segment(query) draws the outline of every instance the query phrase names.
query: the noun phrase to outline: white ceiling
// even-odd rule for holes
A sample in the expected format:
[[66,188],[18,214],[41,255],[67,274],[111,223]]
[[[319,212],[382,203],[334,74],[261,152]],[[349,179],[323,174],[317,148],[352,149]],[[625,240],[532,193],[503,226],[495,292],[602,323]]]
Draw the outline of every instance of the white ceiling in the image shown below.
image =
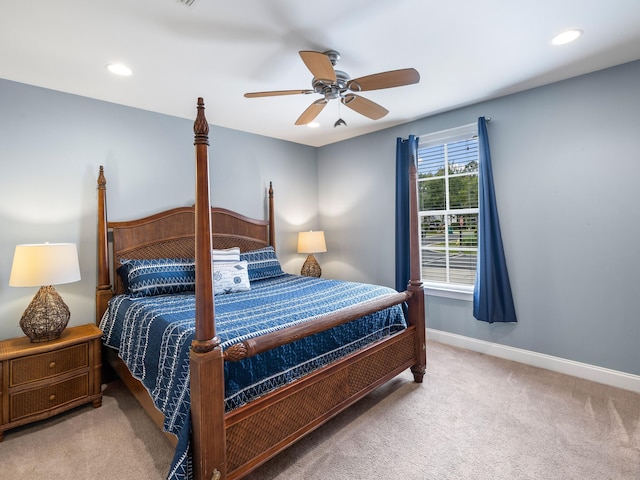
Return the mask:
[[[173,0],[2,0],[0,11],[0,78],[6,79],[190,119],[195,117],[196,98],[204,96],[208,123],[314,146],[320,146],[462,106],[635,60],[640,58],[640,0],[343,0],[339,2],[313,2],[302,0],[198,0],[190,7]],[[246,99],[244,92],[311,88],[311,75],[299,56],[298,50],[331,50],[339,51],[342,58],[336,67],[354,77],[414,66],[422,76],[419,84],[360,93],[390,110],[387,116],[375,122],[332,100],[318,116],[319,129],[293,125],[298,117],[319,94]],[[585,33],[578,41],[564,46],[551,46],[551,37],[567,28],[581,28]],[[115,77],[104,66],[115,61],[127,64],[135,72],[129,77]],[[340,116],[348,123],[348,127],[332,127]]]

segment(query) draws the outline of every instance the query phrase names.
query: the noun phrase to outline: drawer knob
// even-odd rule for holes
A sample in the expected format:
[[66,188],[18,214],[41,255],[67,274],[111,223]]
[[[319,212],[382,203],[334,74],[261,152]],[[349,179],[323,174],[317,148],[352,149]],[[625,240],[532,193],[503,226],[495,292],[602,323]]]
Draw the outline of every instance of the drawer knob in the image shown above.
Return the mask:
[[54,401],[56,398],[55,394],[51,394],[49,397],[50,402],[51,401]]
[[56,364],[56,362],[55,361],[51,361],[49,365],[50,370],[51,369],[55,368]]

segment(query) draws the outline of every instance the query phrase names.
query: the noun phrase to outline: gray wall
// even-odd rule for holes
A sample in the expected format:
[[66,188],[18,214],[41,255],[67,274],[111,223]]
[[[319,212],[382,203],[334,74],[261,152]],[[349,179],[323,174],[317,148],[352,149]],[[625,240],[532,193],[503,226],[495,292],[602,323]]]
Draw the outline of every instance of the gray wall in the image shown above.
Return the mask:
[[637,137],[640,130],[640,61],[423,119],[390,129],[320,148],[318,158],[320,225],[327,233],[328,251],[321,260],[325,276],[368,280],[394,286],[394,183],[395,143],[397,136],[420,135],[474,122],[481,116],[492,117],[488,127],[501,227],[519,323],[493,326],[473,319],[471,302],[428,296],[427,301],[427,327],[634,374],[640,374],[640,316],[636,299],[640,256],[637,246],[640,230],[638,219],[640,168]]
[[[71,310],[70,326],[94,321],[94,294],[96,282],[96,183],[99,165],[104,165],[107,182],[108,213],[111,220],[126,220],[175,206],[193,204],[195,179],[193,136],[193,121],[121,106],[8,81],[0,81],[0,338],[23,336],[17,322],[38,288],[9,288],[8,282],[15,245],[23,243],[60,242],[77,242],[82,281],[56,287]],[[277,247],[284,269],[292,273],[299,272],[305,257],[296,253],[297,231],[317,227],[317,149],[211,125],[209,155],[210,161],[212,204],[236,210],[250,217],[265,218],[267,185],[272,181],[275,190]],[[205,99],[210,108],[215,108],[215,99]]]

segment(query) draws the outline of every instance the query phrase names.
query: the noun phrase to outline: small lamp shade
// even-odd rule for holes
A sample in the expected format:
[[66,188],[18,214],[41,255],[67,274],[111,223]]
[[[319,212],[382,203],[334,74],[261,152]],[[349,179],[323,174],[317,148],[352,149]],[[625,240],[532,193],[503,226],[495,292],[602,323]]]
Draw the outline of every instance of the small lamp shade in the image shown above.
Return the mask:
[[76,244],[60,243],[52,244],[46,243],[42,244],[20,245],[16,246],[9,283],[12,287],[30,287],[37,286],[41,287],[24,313],[20,321],[20,325],[24,333],[34,342],[48,341],[59,337],[69,321],[70,315],[69,309],[52,285],[69,283],[81,280]]
[[327,252],[324,231],[310,231],[306,232],[299,232],[298,237],[298,253],[308,253],[307,258],[302,267],[301,274],[305,276],[320,277],[321,275],[321,269],[313,254],[314,253]]
[[9,283],[9,286],[18,287],[26,287],[56,285],[75,282],[81,279],[76,245],[71,243],[47,243],[43,244],[16,245]]
[[306,232],[300,232],[298,235],[298,253],[318,253],[327,251],[324,233],[323,231],[310,231]]

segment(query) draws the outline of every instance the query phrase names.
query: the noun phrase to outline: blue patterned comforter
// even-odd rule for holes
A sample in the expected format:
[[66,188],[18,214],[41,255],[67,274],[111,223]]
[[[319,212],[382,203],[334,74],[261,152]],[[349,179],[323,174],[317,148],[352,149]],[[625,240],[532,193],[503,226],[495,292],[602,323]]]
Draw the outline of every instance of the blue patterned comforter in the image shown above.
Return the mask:
[[[192,477],[189,450],[190,424],[189,391],[189,349],[195,330],[195,296],[191,293],[138,298],[120,294],[112,299],[100,325],[105,345],[116,349],[134,376],[144,384],[158,409],[165,414],[164,428],[178,437],[178,446],[168,478],[172,480],[185,480]],[[292,275],[281,276],[251,282],[251,291],[215,296],[216,333],[223,349],[243,340],[312,320],[326,313],[341,310],[366,301],[394,294],[395,290],[385,287]],[[400,304],[384,310],[238,362],[225,362],[225,409],[229,411],[282,386],[366,345],[405,328],[406,324]]]

